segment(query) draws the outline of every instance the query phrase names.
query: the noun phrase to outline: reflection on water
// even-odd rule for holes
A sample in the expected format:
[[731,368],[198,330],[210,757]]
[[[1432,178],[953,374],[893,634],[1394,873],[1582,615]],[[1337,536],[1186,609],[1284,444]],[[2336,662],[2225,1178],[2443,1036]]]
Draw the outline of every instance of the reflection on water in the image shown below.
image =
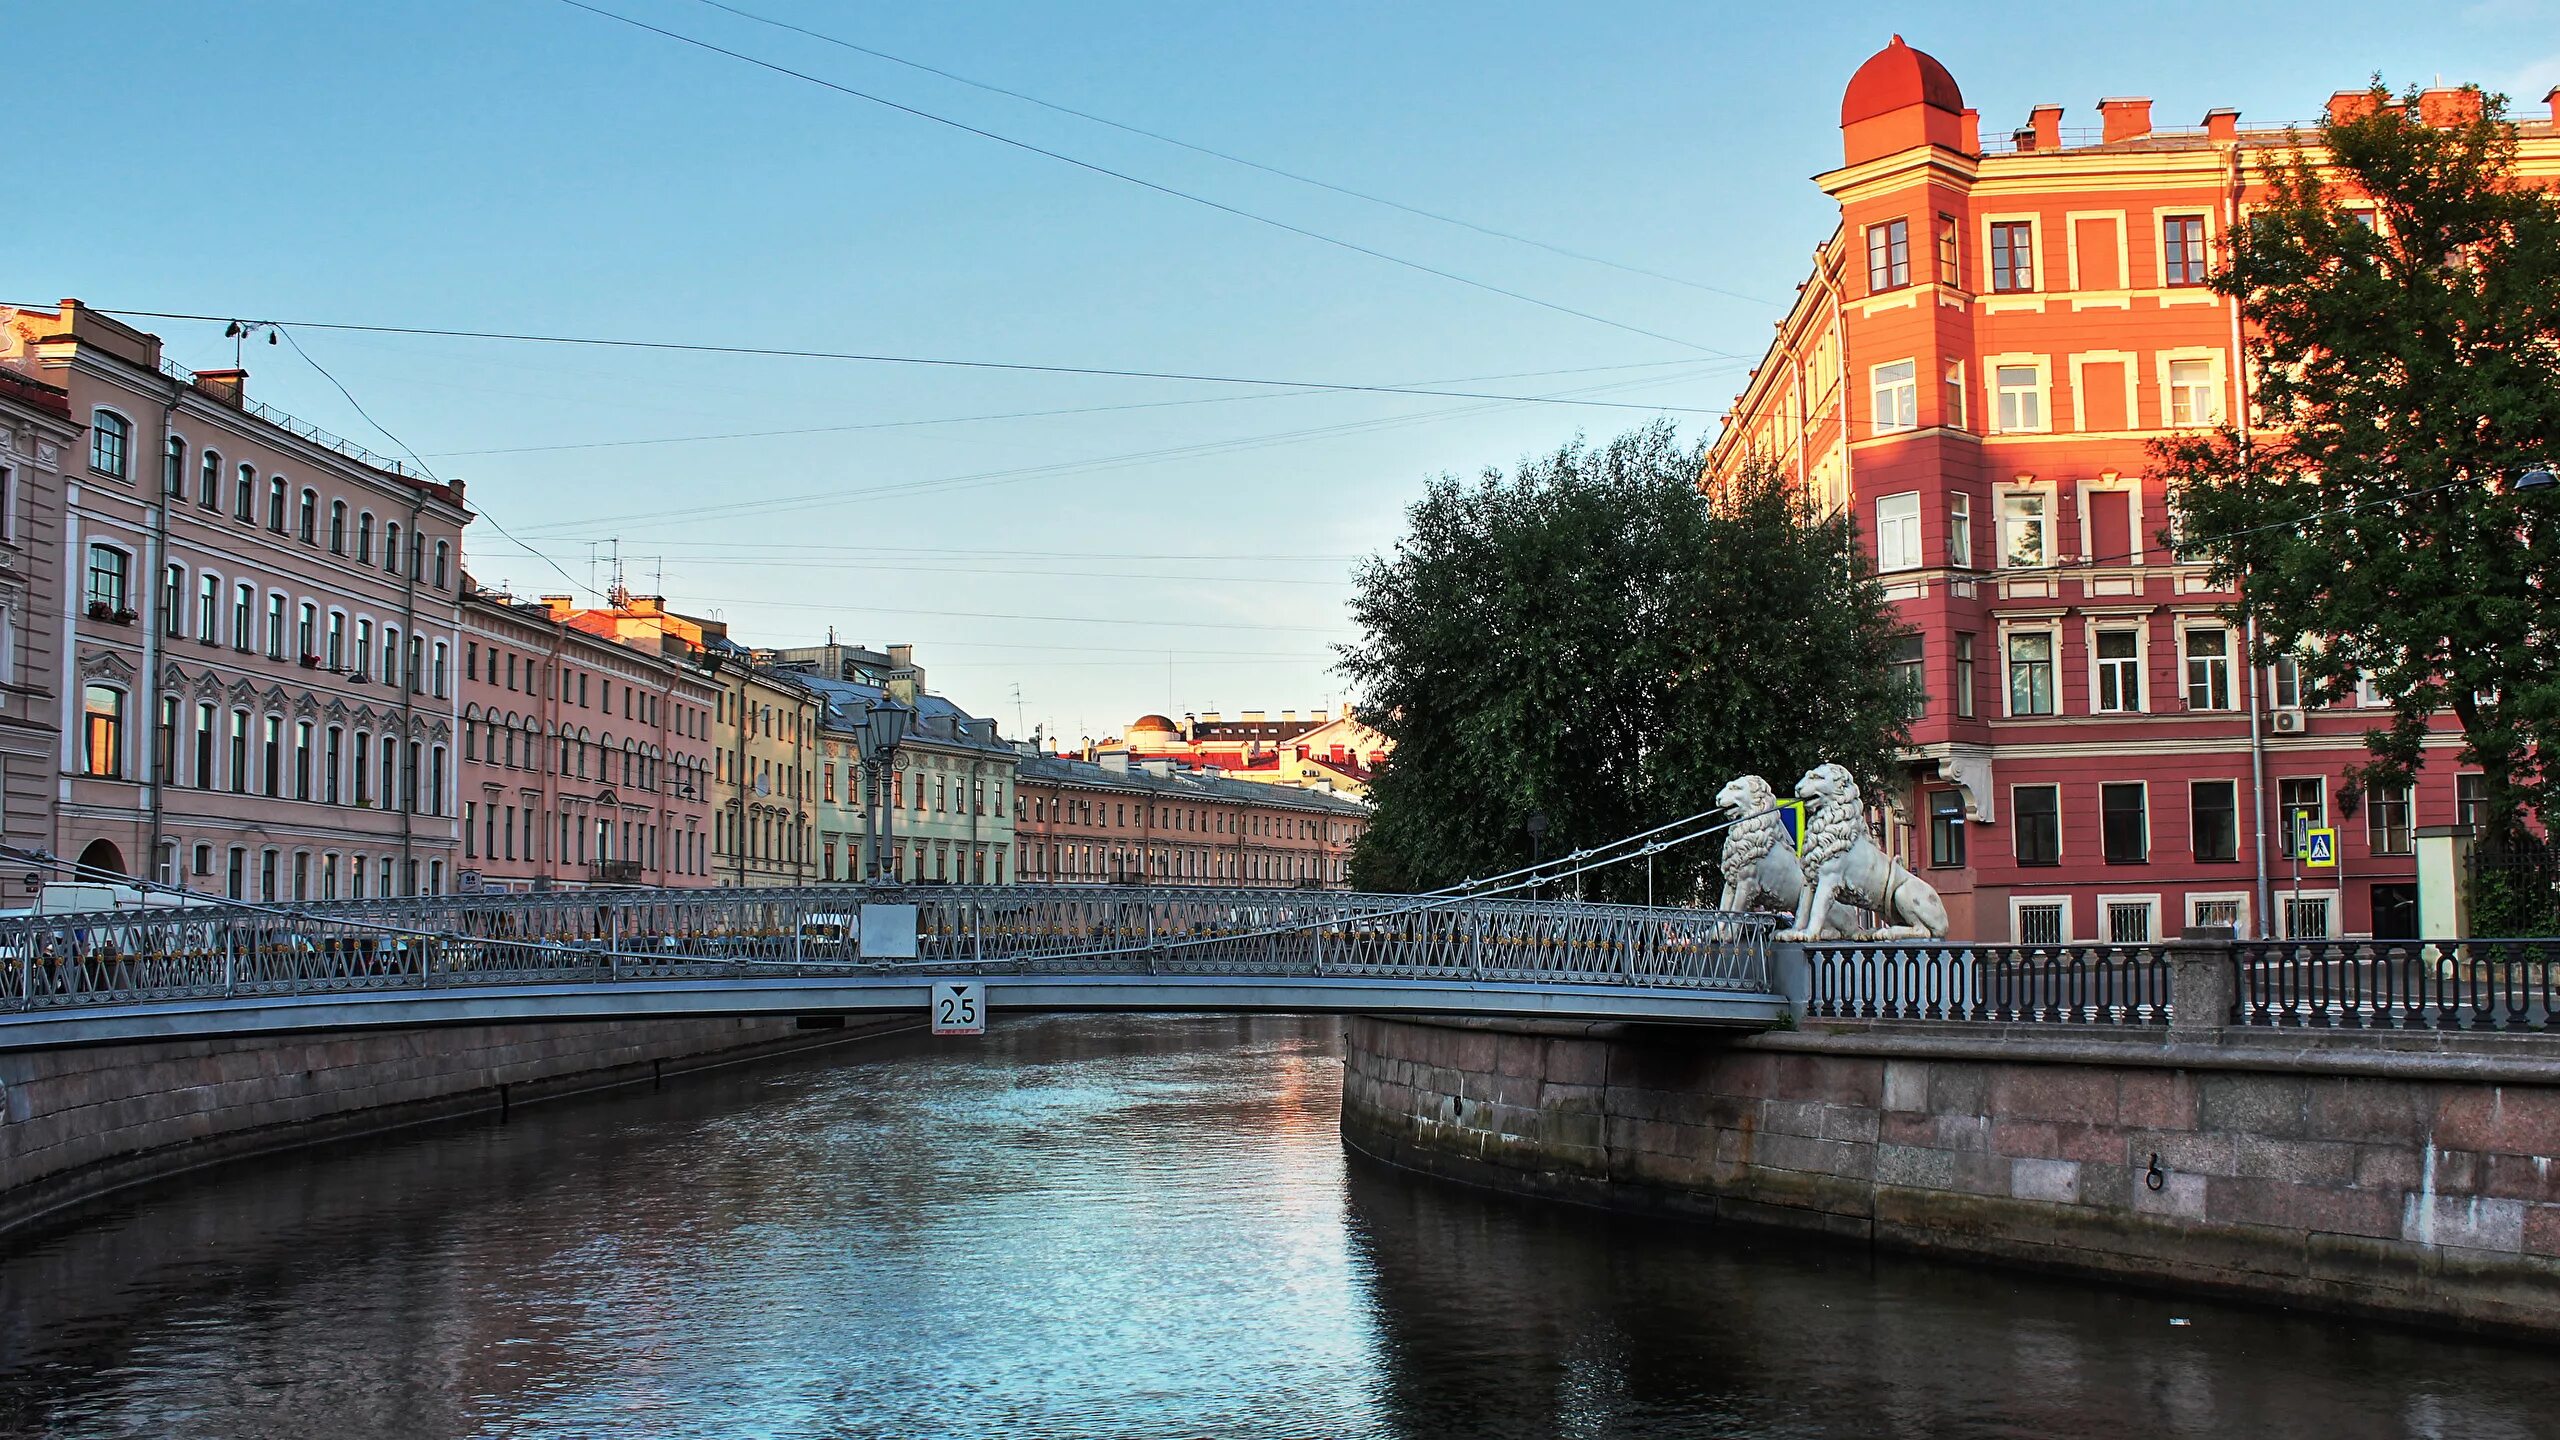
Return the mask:
[[231,1168],[170,1185],[0,1257],[0,1435],[181,1437],[850,1436],[1792,1436],[2539,1435],[2560,1408],[2560,1364],[2536,1353],[1668,1226],[1512,1202],[1346,1160],[1336,1135],[1337,1025],[1319,1020],[1086,1019],[1013,1022],[980,1042],[894,1040],[803,1061]]

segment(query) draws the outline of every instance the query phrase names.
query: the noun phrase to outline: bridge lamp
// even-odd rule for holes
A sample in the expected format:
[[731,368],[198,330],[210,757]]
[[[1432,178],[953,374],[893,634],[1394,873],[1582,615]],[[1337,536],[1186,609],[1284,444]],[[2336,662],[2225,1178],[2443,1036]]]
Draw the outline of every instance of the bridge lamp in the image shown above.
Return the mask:
[[1525,818],[1524,827],[1530,839],[1532,848],[1531,899],[1539,898],[1541,877],[1535,871],[1543,862],[1543,845],[1550,826],[1549,818],[1542,809],[1535,809]]
[[2537,467],[2521,472],[2510,485],[2511,492],[2520,493],[2546,490],[2560,484],[2560,478],[2556,478],[2552,470],[2547,467]]

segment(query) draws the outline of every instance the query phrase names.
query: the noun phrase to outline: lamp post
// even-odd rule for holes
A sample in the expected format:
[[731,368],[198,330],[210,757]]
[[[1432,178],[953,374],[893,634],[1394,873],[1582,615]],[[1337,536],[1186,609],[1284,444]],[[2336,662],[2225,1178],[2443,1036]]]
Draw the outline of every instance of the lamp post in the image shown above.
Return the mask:
[[1543,843],[1549,829],[1549,819],[1543,809],[1534,809],[1525,820],[1525,828],[1531,842],[1532,852],[1531,899],[1536,900],[1542,897],[1542,878],[1537,871],[1543,860]]
[[[880,782],[894,764],[894,752],[902,741],[914,712],[911,708],[887,699],[865,705],[861,720],[854,726],[873,800],[882,823],[865,825],[870,853],[866,859],[867,877],[876,884],[886,876],[886,858],[894,852],[889,848],[889,836],[893,836],[895,809],[887,787]],[[874,817],[866,812],[867,823]]]

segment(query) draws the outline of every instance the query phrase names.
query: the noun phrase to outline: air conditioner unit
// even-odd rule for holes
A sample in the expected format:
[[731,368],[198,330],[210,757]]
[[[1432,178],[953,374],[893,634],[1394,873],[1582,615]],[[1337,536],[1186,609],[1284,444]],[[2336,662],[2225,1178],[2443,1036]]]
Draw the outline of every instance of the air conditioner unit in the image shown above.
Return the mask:
[[2298,709],[2280,709],[2273,712],[2272,727],[2275,732],[2281,734],[2299,734],[2307,731],[2307,718],[2304,712]]

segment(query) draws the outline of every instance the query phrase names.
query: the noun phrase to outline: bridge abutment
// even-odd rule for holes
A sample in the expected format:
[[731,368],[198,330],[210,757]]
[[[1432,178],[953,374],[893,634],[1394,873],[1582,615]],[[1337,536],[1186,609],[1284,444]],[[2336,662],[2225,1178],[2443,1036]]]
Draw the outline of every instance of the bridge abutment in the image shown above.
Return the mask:
[[2081,1031],[2065,1027],[1895,1024],[1735,1037],[1653,1027],[1357,1019],[1347,1023],[1343,1131],[1351,1147],[1391,1163],[1491,1188],[1621,1210],[1814,1232],[1925,1253],[2545,1339],[2560,1329],[2560,1038],[2521,1036]]
[[0,1234],[119,1189],[229,1160],[450,1118],[505,1111],[516,1106],[914,1027],[915,1018],[855,1018],[840,1028],[804,1031],[791,1019],[690,1019],[457,1026],[300,1036],[140,1042],[0,1052]]

